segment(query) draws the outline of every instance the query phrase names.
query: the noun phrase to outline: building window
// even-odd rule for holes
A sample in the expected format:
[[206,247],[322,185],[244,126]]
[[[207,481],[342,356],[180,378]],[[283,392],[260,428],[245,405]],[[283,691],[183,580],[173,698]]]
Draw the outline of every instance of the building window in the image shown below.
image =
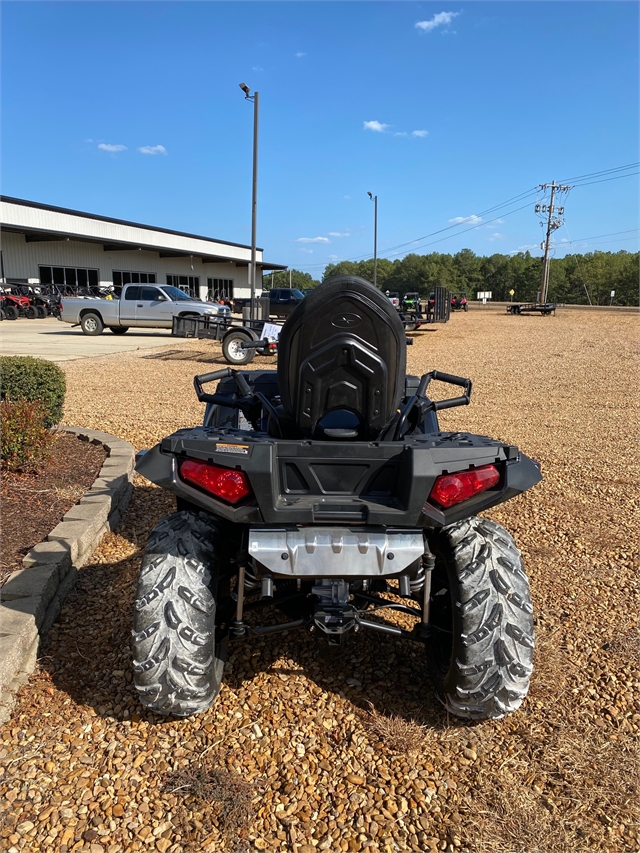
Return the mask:
[[166,278],[167,280],[165,284],[179,288],[189,295],[198,298],[199,296],[199,277],[194,276],[174,275],[167,274]]
[[70,287],[75,289],[80,288],[98,288],[99,284],[99,269],[72,268],[51,266],[39,266],[40,283],[44,285],[57,285]]
[[113,270],[112,273],[114,287],[119,288],[126,284],[133,283],[156,283],[156,273],[135,271]]
[[217,301],[221,299],[233,299],[233,288],[234,282],[232,279],[212,278],[207,278],[208,294],[208,299],[210,300]]

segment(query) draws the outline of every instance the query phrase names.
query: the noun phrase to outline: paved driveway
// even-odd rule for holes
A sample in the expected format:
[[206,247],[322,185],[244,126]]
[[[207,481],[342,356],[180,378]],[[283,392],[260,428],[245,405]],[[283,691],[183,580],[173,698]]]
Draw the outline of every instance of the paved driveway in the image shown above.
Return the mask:
[[3,321],[0,326],[0,352],[4,355],[28,355],[58,362],[142,349],[157,347],[174,342],[170,330],[150,329],[129,330],[125,335],[115,335],[107,330],[100,336],[85,336],[80,329],[52,318],[41,320],[29,320],[21,318],[14,321]]

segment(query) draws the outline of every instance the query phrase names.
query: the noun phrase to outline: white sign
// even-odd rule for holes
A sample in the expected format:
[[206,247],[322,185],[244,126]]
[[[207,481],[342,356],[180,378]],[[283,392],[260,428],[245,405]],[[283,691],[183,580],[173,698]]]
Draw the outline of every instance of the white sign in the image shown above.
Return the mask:
[[278,325],[270,323],[265,323],[262,332],[262,338],[274,341],[277,341],[282,327]]
[[614,291],[616,290],[612,290],[610,293],[610,297],[612,298],[614,297],[616,292]]
[[478,300],[482,299],[484,301],[492,298],[492,293],[493,292],[490,291],[486,292],[478,292],[477,294],[477,298]]

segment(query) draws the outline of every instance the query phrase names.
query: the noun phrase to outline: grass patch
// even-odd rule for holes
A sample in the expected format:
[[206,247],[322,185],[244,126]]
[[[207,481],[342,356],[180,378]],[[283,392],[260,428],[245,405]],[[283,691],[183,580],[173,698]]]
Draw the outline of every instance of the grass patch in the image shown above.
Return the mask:
[[419,752],[424,744],[424,728],[412,720],[408,720],[398,715],[386,715],[378,712],[371,702],[368,709],[360,714],[364,728],[370,733],[374,735],[390,749],[395,752],[406,754]]
[[245,781],[237,774],[215,765],[214,760],[207,758],[167,776],[164,785],[164,793],[178,795],[178,805],[175,810],[173,823],[181,834],[182,841],[201,849],[212,843],[218,846],[221,840],[232,849],[246,844],[249,823],[254,813],[252,801],[257,792],[255,786]]

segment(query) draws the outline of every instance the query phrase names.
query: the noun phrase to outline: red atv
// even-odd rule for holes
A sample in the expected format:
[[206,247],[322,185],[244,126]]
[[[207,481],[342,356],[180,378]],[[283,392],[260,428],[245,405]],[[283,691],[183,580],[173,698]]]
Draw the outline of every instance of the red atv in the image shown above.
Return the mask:
[[0,293],[0,305],[3,315],[3,319],[14,320],[18,318],[21,314],[31,319],[37,317],[37,313],[34,306],[32,306],[31,301],[25,296],[19,296],[9,292],[5,291]]
[[468,303],[467,296],[466,292],[459,292],[451,294],[451,310],[461,310],[468,311]]

